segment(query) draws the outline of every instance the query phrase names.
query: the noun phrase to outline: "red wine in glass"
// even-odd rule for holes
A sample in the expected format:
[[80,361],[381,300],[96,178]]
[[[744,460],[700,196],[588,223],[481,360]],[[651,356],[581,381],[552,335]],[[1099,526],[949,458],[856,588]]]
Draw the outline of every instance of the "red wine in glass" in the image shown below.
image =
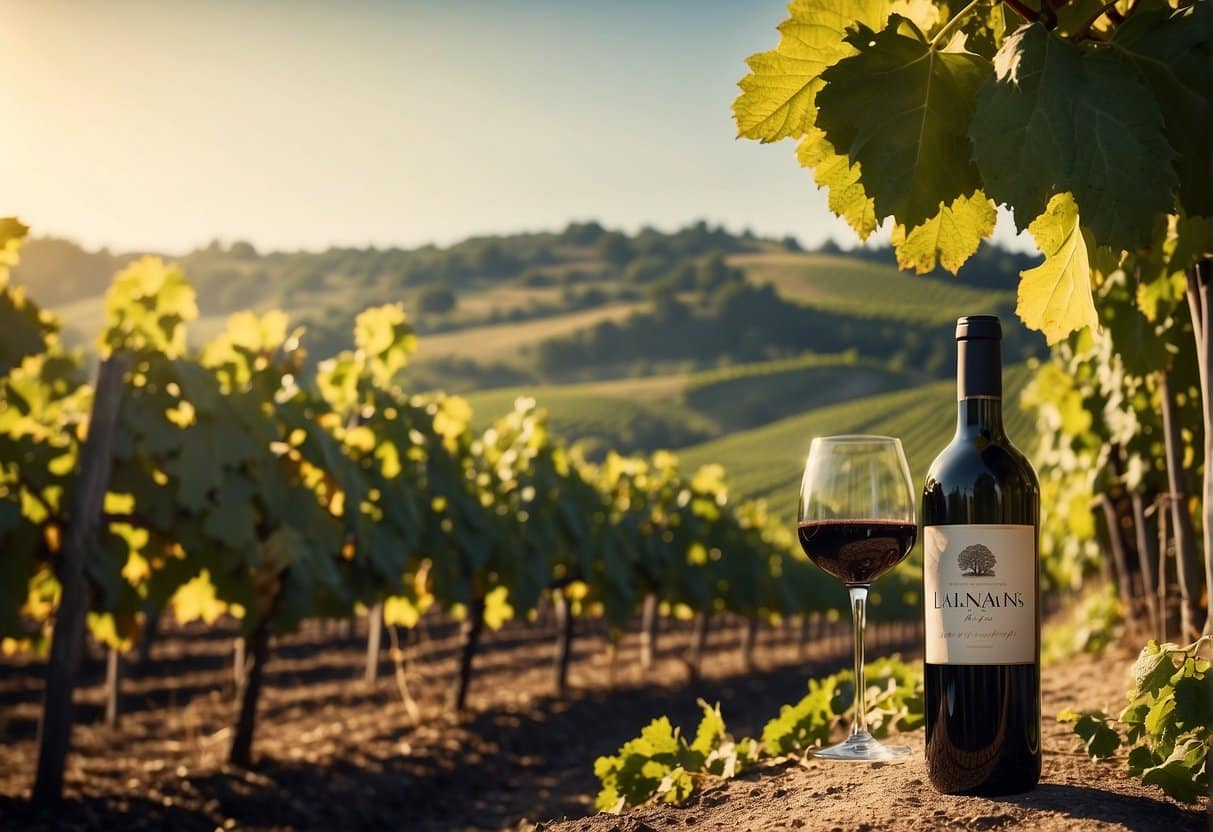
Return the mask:
[[[856,691],[867,691],[864,676],[864,636],[869,585],[905,558],[916,539],[915,499],[910,472],[900,441],[896,437],[845,435],[815,438],[811,443],[800,488],[797,535],[804,552],[823,572],[843,582],[847,588],[855,630],[854,675]],[[859,762],[894,762],[908,758],[909,748],[884,746],[868,732],[863,695],[856,696],[850,735],[842,743],[810,752],[820,759]]]
[[798,526],[798,538],[803,551],[816,565],[848,586],[866,586],[890,570],[905,558],[916,541],[917,524],[893,520],[823,520],[802,522]]

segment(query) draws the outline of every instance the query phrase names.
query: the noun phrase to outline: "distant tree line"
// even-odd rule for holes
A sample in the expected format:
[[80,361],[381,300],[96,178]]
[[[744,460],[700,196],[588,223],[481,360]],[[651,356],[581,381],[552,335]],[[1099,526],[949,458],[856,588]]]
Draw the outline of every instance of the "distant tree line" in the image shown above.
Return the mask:
[[[957,275],[953,275],[940,267],[923,277],[982,288],[1016,291],[1021,272],[1038,266],[1042,259],[1038,253],[1016,252],[993,243],[983,242],[976,253],[962,266]],[[892,248],[887,245],[879,246],[866,246],[844,249],[833,239],[829,239],[816,250],[820,253],[840,255],[896,267],[896,259]]]
[[[888,360],[896,367],[913,368],[933,377],[952,372],[954,349],[953,335],[947,327],[924,328],[896,320],[818,309],[786,300],[770,285],[756,286],[748,282],[740,270],[730,268],[721,260],[711,257],[684,277],[670,276],[651,285],[648,307],[618,323],[607,320],[571,335],[547,339],[534,347],[534,366],[541,377],[551,380],[621,374],[637,362],[692,362],[706,367],[724,360],[743,362],[767,360],[806,352],[837,353],[853,349],[861,357]],[[1043,352],[1043,344],[1015,322],[1012,308],[994,310],[1008,322],[1003,351],[1009,364]],[[683,289],[698,289],[698,300]]]

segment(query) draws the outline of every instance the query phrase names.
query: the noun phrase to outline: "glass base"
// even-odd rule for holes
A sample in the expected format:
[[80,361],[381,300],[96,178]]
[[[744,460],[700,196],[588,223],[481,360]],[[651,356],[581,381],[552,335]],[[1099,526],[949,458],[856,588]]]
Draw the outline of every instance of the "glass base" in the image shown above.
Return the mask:
[[813,749],[810,753],[811,757],[833,761],[866,762],[884,762],[893,763],[906,761],[910,754],[910,748],[885,746],[865,731],[851,735],[843,742],[827,748]]

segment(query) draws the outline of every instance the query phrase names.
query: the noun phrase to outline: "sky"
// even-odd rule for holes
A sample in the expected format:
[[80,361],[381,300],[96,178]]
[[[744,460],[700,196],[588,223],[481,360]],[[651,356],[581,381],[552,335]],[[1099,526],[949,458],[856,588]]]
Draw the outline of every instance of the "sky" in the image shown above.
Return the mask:
[[[774,47],[785,0],[472,0],[311,2],[307,0],[38,0],[0,0],[6,38],[0,53],[0,77],[6,78],[0,137],[0,215],[18,215],[38,233],[71,236],[89,246],[183,252],[216,238],[249,240],[262,249],[447,244],[471,235],[561,228],[570,221],[592,219],[631,231],[647,224],[668,230],[701,219],[770,236],[795,235],[808,246],[832,237],[848,247],[856,240],[795,161],[792,142],[766,146],[736,139],[730,109],[747,54]],[[1001,217],[997,238],[1012,241],[1012,225]]]

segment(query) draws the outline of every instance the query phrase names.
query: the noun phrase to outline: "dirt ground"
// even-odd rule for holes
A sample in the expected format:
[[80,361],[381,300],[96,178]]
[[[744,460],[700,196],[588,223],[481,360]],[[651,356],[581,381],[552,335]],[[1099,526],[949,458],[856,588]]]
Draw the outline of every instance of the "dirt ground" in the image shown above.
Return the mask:
[[908,763],[868,765],[809,760],[771,763],[734,781],[707,788],[684,807],[644,807],[621,816],[604,816],[536,825],[535,832],[649,832],[668,829],[749,830],[907,831],[1012,829],[1017,830],[1205,830],[1211,827],[1208,801],[1197,807],[1184,806],[1126,776],[1122,761],[1093,763],[1079,747],[1070,725],[1057,723],[1054,715],[1066,708],[1101,708],[1116,713],[1122,705],[1133,655],[1124,652],[1097,659],[1087,656],[1062,665],[1044,668],[1043,687],[1045,757],[1041,784],[1031,793],[998,798],[939,795],[929,787],[923,757],[924,733],[920,730],[896,738],[914,751]]
[[[1045,786],[1029,796],[998,801],[939,798],[926,788],[919,763],[881,769],[774,766],[707,793],[685,809],[645,809],[624,817],[588,817],[597,783],[591,769],[596,756],[613,752],[654,716],[665,714],[688,728],[697,720],[696,698],[719,701],[732,731],[753,736],[779,707],[802,696],[807,676],[835,671],[846,662],[849,633],[845,623],[814,636],[804,656],[792,629],[762,630],[753,668],[745,669],[739,656],[740,622],[715,629],[701,679],[692,682],[682,657],[690,637],[684,626],[662,633],[659,664],[647,675],[638,668],[638,636],[629,632],[613,658],[601,633],[580,633],[570,676],[571,694],[564,702],[551,697],[552,629],[544,624],[515,624],[489,636],[473,683],[468,714],[457,720],[444,709],[456,661],[454,627],[442,622],[429,625],[409,649],[408,684],[421,709],[416,719],[405,710],[386,651],[377,683],[363,683],[363,634],[343,635],[335,625],[309,624],[301,633],[276,640],[260,711],[254,770],[224,764],[233,709],[230,629],[175,629],[156,643],[148,668],[123,682],[123,719],[115,730],[102,725],[101,657],[92,656],[77,696],[78,722],[68,763],[66,803],[52,813],[36,814],[28,808],[41,684],[41,664],[7,659],[0,662],[0,830],[135,829],[207,830],[348,829],[454,830],[518,829],[634,830],[696,826],[730,829],[914,829],[995,827],[1169,829],[1203,828],[1203,817],[1125,779],[1114,766],[1098,765],[1075,753],[1064,726],[1050,725]],[[1090,662],[1047,673],[1046,714],[1074,704],[1115,706],[1122,692],[1121,673],[1129,658],[1096,666]],[[913,645],[903,630],[878,627],[871,656]],[[535,822],[564,817],[585,819],[557,824]]]
[[848,649],[845,623],[814,637],[806,658],[799,658],[796,631],[761,629],[753,671],[746,672],[739,657],[741,622],[723,623],[712,631],[701,680],[690,684],[683,656],[690,639],[687,625],[670,626],[660,635],[658,663],[648,675],[640,672],[638,634],[627,632],[612,662],[602,632],[578,632],[570,674],[570,696],[563,702],[551,697],[554,628],[550,624],[513,624],[486,636],[469,695],[469,712],[457,721],[444,706],[457,665],[455,625],[438,620],[418,629],[416,643],[408,646],[407,684],[421,707],[416,720],[403,707],[386,646],[376,684],[364,683],[365,630],[345,637],[343,624],[308,624],[301,633],[276,639],[267,671],[255,744],[256,764],[250,772],[224,764],[235,706],[231,673],[234,626],[175,629],[156,642],[146,672],[124,680],[122,722],[112,731],[102,724],[102,655],[90,656],[76,697],[78,717],[66,774],[66,803],[52,814],[33,815],[26,804],[35,763],[42,665],[25,659],[0,659],[0,830],[25,829],[377,829],[446,830],[528,829],[539,819],[592,812],[593,760],[614,750],[653,717],[665,713],[687,724],[698,717],[697,696],[722,703],[743,731],[754,732],[783,704],[801,696],[807,675],[835,670]]

